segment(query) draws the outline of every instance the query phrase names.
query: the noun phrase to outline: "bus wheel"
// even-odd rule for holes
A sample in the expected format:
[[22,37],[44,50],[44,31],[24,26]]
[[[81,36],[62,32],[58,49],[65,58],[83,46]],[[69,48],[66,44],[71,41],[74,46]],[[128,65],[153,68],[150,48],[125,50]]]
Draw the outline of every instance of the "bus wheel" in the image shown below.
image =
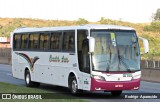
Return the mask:
[[26,70],[25,75],[25,82],[27,87],[37,87],[41,84],[37,82],[32,82],[31,80],[31,76],[29,70]]
[[71,76],[69,79],[69,88],[71,92],[73,95],[77,95],[79,90],[78,91],[78,86],[77,81],[75,76]]
[[120,96],[122,92],[122,90],[118,91],[111,91],[111,94],[114,96]]

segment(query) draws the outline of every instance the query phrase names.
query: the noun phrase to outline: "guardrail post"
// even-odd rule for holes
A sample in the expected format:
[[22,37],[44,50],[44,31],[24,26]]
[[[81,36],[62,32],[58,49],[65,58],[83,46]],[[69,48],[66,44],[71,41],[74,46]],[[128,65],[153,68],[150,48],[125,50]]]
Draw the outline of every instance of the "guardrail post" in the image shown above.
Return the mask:
[[145,65],[148,69],[148,61],[149,60],[145,59]]
[[153,59],[153,68],[155,68],[155,61]]

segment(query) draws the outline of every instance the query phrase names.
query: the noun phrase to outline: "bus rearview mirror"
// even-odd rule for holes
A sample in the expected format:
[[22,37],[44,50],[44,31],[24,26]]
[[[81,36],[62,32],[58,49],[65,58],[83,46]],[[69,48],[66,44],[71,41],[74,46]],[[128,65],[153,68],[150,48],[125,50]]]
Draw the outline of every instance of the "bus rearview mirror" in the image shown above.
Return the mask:
[[143,52],[140,52],[140,54],[145,54],[149,52],[149,44],[147,39],[140,37],[138,37],[141,41],[142,39],[144,50]]
[[92,53],[94,52],[95,46],[95,38],[91,37],[87,37],[89,41],[89,52]]

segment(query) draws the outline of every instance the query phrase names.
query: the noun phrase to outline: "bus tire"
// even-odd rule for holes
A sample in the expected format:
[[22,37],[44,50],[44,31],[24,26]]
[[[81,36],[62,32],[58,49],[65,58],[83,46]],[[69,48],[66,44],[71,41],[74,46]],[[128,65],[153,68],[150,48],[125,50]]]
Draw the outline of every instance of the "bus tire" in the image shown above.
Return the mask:
[[122,94],[122,90],[118,91],[111,91],[112,96],[120,96]]
[[37,87],[41,84],[37,82],[32,82],[31,80],[31,76],[29,70],[26,70],[25,75],[25,82],[27,87]]
[[70,78],[69,76],[69,86],[70,92],[74,95],[79,95],[81,91],[81,90],[78,89],[78,86],[77,81],[75,76],[71,76]]

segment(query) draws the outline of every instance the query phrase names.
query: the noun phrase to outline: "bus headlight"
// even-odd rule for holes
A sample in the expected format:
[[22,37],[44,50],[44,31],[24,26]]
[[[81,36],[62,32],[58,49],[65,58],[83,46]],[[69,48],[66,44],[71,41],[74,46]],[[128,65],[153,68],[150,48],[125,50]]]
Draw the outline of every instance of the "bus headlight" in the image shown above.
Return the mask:
[[92,75],[92,78],[94,78],[98,80],[105,80],[105,77],[97,75]]
[[137,79],[141,78],[141,74],[133,74],[132,78],[133,76],[133,79]]

